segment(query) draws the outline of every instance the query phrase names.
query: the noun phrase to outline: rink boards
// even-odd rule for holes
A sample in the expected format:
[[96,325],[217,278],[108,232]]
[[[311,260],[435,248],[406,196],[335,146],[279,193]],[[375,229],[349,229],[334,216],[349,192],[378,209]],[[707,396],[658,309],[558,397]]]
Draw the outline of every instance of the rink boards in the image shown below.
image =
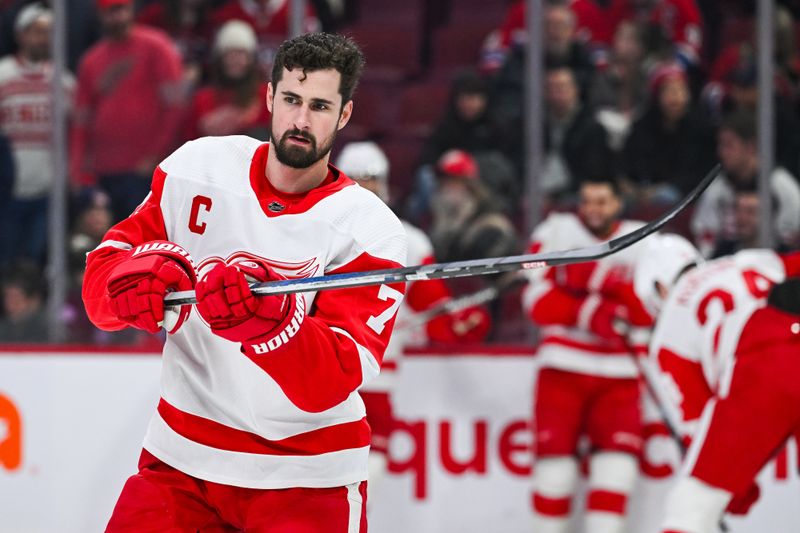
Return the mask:
[[[401,422],[390,443],[390,474],[370,482],[370,531],[378,533],[529,533],[531,509],[531,439],[528,427],[536,359],[527,350],[513,347],[462,353],[424,351],[409,354],[401,363],[395,401],[396,413]],[[46,352],[0,351],[0,533],[82,533],[102,531],[124,481],[134,470],[146,424],[158,401],[160,359],[153,353],[98,353],[57,350]],[[732,533],[800,532],[800,484],[796,449],[793,444],[760,474],[762,497],[746,519],[729,519]],[[633,499],[630,532],[656,533],[660,509],[678,461],[678,451],[648,408],[647,443],[643,468],[645,473]]]

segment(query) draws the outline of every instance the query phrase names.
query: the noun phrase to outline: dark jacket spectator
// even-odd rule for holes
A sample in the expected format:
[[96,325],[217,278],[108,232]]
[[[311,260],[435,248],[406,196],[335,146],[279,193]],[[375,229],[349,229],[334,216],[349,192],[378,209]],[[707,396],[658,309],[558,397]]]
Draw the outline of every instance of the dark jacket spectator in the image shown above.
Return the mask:
[[0,321],[0,342],[13,343],[37,343],[48,342],[49,338],[44,303],[45,279],[38,267],[34,263],[20,262],[9,266],[3,275],[0,287],[2,291],[3,317]]
[[644,45],[640,28],[629,20],[618,24],[608,58],[608,63],[595,71],[590,83],[587,98],[587,105],[596,112],[596,117],[609,133],[609,141],[613,150],[620,151],[634,119],[642,110],[647,100],[647,78],[644,57]]
[[[739,56],[739,63],[725,74],[724,82],[710,82],[704,90],[704,97],[712,113],[718,120],[740,111],[750,113],[756,113],[758,94],[757,79],[758,75],[754,49]],[[800,138],[797,114],[788,95],[794,93],[795,87],[785,79],[780,77],[777,72],[775,82],[774,115],[775,159],[794,176],[800,175]],[[750,45],[741,45],[743,48]]]
[[664,66],[656,72],[651,83],[652,100],[642,116],[633,125],[624,148],[623,164],[626,176],[635,184],[645,189],[668,188],[673,190],[664,200],[668,202],[675,196],[681,196],[691,190],[713,165],[715,148],[713,130],[703,114],[692,107],[687,78],[683,70],[676,66]]
[[7,203],[11,198],[15,176],[14,163],[10,145],[6,137],[0,134],[0,208],[4,208]]
[[482,151],[505,148],[503,131],[488,107],[488,85],[475,71],[464,71],[454,79],[446,111],[440,121],[436,124],[432,133],[425,143],[421,157],[421,165],[434,165],[441,155],[450,149],[459,149],[474,153]]
[[[545,161],[541,179],[542,190],[553,199],[557,200],[564,196],[576,192],[582,180],[612,176],[614,171],[613,155],[609,147],[606,130],[597,122],[592,111],[580,102],[577,83],[571,69],[564,67],[557,67],[547,70],[545,82],[545,102],[547,113],[545,120]],[[523,161],[522,136],[516,142],[517,150],[516,164],[522,169]],[[514,131],[523,131],[521,125]]]
[[[548,5],[545,12],[544,61],[547,68],[566,67],[571,70],[578,84],[580,97],[585,99],[594,71],[594,64],[588,49],[575,35],[575,17],[569,6],[562,2],[554,2]],[[511,123],[521,120],[524,107],[523,102],[525,91],[525,46],[517,45],[509,49],[504,63],[493,81],[493,112],[502,123]]]

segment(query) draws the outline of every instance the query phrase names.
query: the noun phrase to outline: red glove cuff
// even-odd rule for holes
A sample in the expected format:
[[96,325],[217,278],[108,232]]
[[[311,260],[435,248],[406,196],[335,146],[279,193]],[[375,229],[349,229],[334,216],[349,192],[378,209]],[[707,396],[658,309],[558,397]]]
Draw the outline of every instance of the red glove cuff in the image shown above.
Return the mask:
[[171,290],[189,290],[195,285],[196,275],[189,255],[181,246],[165,241],[152,241],[138,246],[129,252],[123,261],[114,266],[108,278],[107,287],[111,307],[121,321],[154,334],[164,325],[172,334],[179,328],[189,315],[192,306],[187,305],[180,308],[175,317],[175,310],[165,314],[163,298]]
[[242,350],[248,357],[263,355],[273,351],[287,344],[298,333],[306,315],[305,302],[304,298],[293,295],[288,295],[289,307],[285,318],[266,335],[243,341],[242,344]]
[[213,269],[197,284],[196,291],[198,301],[197,310],[210,326],[214,333],[230,341],[243,343],[245,352],[257,354],[266,353],[284,344],[296,334],[305,314],[304,302],[298,304],[295,294],[256,296],[250,291],[249,282],[284,279],[265,263],[257,260],[247,260],[228,265],[220,264]]
[[190,255],[184,248],[177,244],[167,241],[155,240],[136,246],[131,252],[131,258],[142,257],[153,255],[159,255],[168,257],[178,263],[184,270],[190,278],[193,287],[197,280],[193,261]]

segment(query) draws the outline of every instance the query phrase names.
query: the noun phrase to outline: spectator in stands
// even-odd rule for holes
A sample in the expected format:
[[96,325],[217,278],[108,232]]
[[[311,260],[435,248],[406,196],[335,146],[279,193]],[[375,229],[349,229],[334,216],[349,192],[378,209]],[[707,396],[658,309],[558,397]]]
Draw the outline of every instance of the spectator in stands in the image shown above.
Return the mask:
[[[585,96],[594,71],[594,67],[588,50],[577,38],[575,32],[575,17],[567,2],[563,0],[548,0],[545,11],[544,60],[546,66],[565,66],[571,69],[580,89],[580,95]],[[525,81],[524,81],[526,48],[517,44],[509,50],[504,63],[493,82],[494,107],[493,111],[501,122],[512,122],[520,120],[522,116]]]
[[103,192],[96,192],[83,200],[87,203],[81,208],[76,220],[75,227],[70,236],[68,250],[69,285],[62,315],[67,329],[67,341],[73,343],[99,345],[116,344],[142,344],[146,342],[158,343],[145,333],[131,328],[122,331],[112,332],[100,330],[93,325],[87,316],[81,295],[81,291],[86,264],[86,254],[98,246],[106,232],[112,226],[112,214],[110,210],[108,197]]
[[489,88],[485,80],[474,70],[464,70],[455,77],[452,85],[447,107],[442,117],[435,126],[431,135],[424,144],[420,158],[421,166],[417,174],[417,187],[411,200],[410,215],[414,220],[419,220],[428,210],[428,202],[436,186],[434,165],[445,152],[454,149],[462,149],[472,154],[487,153],[499,154],[509,147],[509,137],[488,106]]
[[75,118],[71,138],[70,172],[76,186],[100,185],[110,196],[115,220],[120,220],[131,213],[148,193],[152,173],[157,163],[174,147],[182,118],[182,73],[180,56],[166,34],[159,30],[134,24],[132,0],[98,0],[104,38],[87,52],[80,66]]
[[110,229],[113,223],[113,215],[110,210],[108,197],[104,193],[100,192],[90,198],[87,206],[82,209],[76,218],[75,227],[70,237],[69,246],[70,253],[85,254],[98,246],[106,232]]
[[631,2],[634,19],[658,29],[661,36],[670,44],[670,59],[675,60],[688,71],[693,71],[699,68],[702,57],[703,35],[703,22],[696,0],[639,0]]
[[[12,193],[15,177],[15,167],[11,145],[8,139],[0,131],[0,212],[4,212],[8,203],[12,197]],[[4,227],[2,231],[6,231]]]
[[587,87],[594,70],[594,66],[587,48],[576,36],[576,18],[574,13],[570,8],[569,2],[562,0],[550,0],[545,8],[544,32],[545,63],[567,65],[572,69],[582,89]]
[[[735,238],[734,209],[736,192],[742,190],[757,190],[759,161],[756,139],[756,129],[753,113],[740,111],[725,119],[718,132],[717,154],[724,174],[714,181],[700,198],[691,221],[691,230],[700,251],[706,256],[710,255],[717,240]],[[791,246],[795,244],[800,233],[800,189],[794,176],[779,165],[770,174],[770,188],[773,196],[779,200],[774,216],[776,237],[782,242]]]
[[647,99],[647,76],[644,64],[644,45],[642,41],[642,33],[638,25],[626,20],[617,27],[608,59],[608,64],[603,68],[597,69],[590,82],[587,102],[590,108],[595,110],[597,120],[608,130],[610,146],[615,150],[620,150],[629,131],[634,118],[642,109]]
[[510,255],[518,251],[518,243],[514,228],[480,180],[478,165],[474,158],[465,151],[454,149],[443,154],[437,163],[438,187],[431,202],[433,221],[431,236],[437,259],[444,262]]
[[714,164],[714,133],[705,116],[692,106],[688,79],[683,69],[675,64],[661,66],[654,72],[650,82],[651,100],[643,115],[635,121],[624,148],[623,164],[626,175],[638,189],[645,205],[652,203],[666,205],[672,204],[691,190]]
[[[711,257],[715,258],[733,254],[741,250],[761,247],[759,238],[760,230],[761,200],[758,190],[739,190],[735,195],[733,216],[734,235],[730,238],[721,238],[715,244]],[[789,251],[789,247],[778,240],[773,247],[776,251],[783,252]],[[773,214],[779,210],[779,202],[778,198],[771,198],[771,204]]]
[[513,48],[523,46],[527,39],[527,32],[525,16],[525,0],[513,0],[509,5],[502,24],[487,35],[481,47],[479,65],[481,72],[486,75],[496,74],[504,65],[510,52]]
[[191,109],[188,115],[186,138],[193,139],[203,136],[216,136],[242,134],[267,141],[269,135],[270,115],[265,105],[267,90],[267,85],[257,61],[256,52],[257,43],[255,33],[248,23],[238,20],[231,20],[223,25],[217,34],[214,45],[211,69],[212,84],[198,90],[194,97]]
[[213,33],[210,18],[211,0],[165,0],[148,4],[137,15],[138,23],[158,28],[170,35],[177,47],[183,59],[184,82],[188,88],[196,87],[202,80],[203,72],[206,65],[206,58],[210,48]]
[[37,264],[25,261],[12,264],[3,275],[0,284],[4,314],[0,322],[0,342],[9,343],[40,343],[48,341],[47,319],[44,307],[45,291],[45,280]]
[[[687,68],[695,68],[700,64],[703,35],[701,15],[695,0],[573,0],[569,5],[576,18],[575,32],[579,40],[589,46],[595,65],[601,66],[605,64],[607,49],[611,42],[619,24],[625,21],[633,21],[644,26],[656,27],[671,45],[671,55]],[[483,47],[481,65],[486,72],[493,73],[499,69],[515,46],[527,40],[526,19],[526,1],[515,0],[510,6],[503,24],[488,36]]]
[[[748,52],[742,50],[741,61],[727,73],[724,83],[710,82],[704,90],[706,102],[710,104],[712,114],[719,118],[740,110],[753,114],[757,113],[758,93],[758,74],[755,53],[755,49]],[[774,115],[775,157],[780,164],[796,177],[800,171],[800,126],[791,101],[786,95],[793,95],[795,89],[790,85],[780,83],[780,78],[776,77],[776,88],[774,100]]]
[[619,26],[624,22],[631,22],[632,17],[630,0],[574,0],[571,4],[571,8],[576,16],[576,31],[578,38],[588,46],[591,51],[595,64],[602,67],[606,64],[608,50],[613,41]]
[[[757,50],[754,32],[750,32],[745,38],[726,42],[720,53],[713,57],[708,76],[708,83],[704,89],[704,96],[715,109],[719,108],[732,89],[731,85],[737,70],[744,72],[751,71],[750,77],[755,74]],[[774,42],[774,60],[776,93],[782,100],[795,101],[797,96],[797,86],[800,79],[800,58],[797,50],[794,18],[785,6],[776,6]]]
[[456,148],[472,152],[504,148],[504,137],[502,128],[488,109],[489,89],[487,82],[474,70],[468,69],[457,74],[453,80],[447,105],[443,115],[424,144],[421,159],[422,165],[433,165],[446,151]]
[[[613,156],[610,150],[605,129],[598,123],[590,109],[582,104],[579,95],[579,88],[572,69],[558,66],[547,70],[545,81],[545,101],[547,113],[545,127],[545,163],[541,177],[541,186],[544,193],[550,198],[557,201],[567,200],[576,193],[581,182],[586,179],[613,175]],[[521,161],[522,148],[518,151]]]
[[[0,59],[0,131],[10,141],[14,157],[16,171],[11,198],[0,215],[0,265],[19,257],[25,257],[43,265],[46,253],[48,194],[55,181],[55,173],[52,161],[53,144],[52,139],[52,97],[53,69],[50,60],[50,41],[53,19],[51,11],[36,2],[19,11],[14,28],[19,48],[18,54]],[[71,98],[74,82],[70,75],[66,75],[61,83],[67,99]]]
[[[291,0],[227,0],[212,13],[212,22],[215,28],[219,28],[225,23],[231,20],[241,20],[250,24],[255,30],[258,40],[258,53],[259,61],[266,69],[271,69],[274,56],[279,44],[285,39],[289,31],[289,19],[291,4]],[[320,23],[316,16],[313,2],[306,2],[306,16],[302,28],[304,32],[320,31]]]

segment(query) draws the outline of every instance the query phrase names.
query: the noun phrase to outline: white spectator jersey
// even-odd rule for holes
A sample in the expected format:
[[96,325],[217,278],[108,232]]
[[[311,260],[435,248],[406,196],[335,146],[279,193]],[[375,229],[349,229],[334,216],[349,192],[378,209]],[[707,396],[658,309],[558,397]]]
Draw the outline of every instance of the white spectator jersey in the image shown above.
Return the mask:
[[[146,434],[144,447],[159,459],[185,473],[209,481],[250,488],[321,487],[341,486],[366,479],[370,433],[358,388],[377,376],[405,286],[396,284],[298,294],[298,309],[302,320],[296,334],[259,355],[244,355],[239,344],[217,337],[194,309],[178,333],[168,336],[164,349],[160,403]],[[264,175],[269,145],[244,136],[203,138],[187,143],[164,161],[155,172],[151,194],[133,215],[110,230],[101,245],[88,256],[84,298],[94,323],[109,330],[123,326],[109,310],[105,288],[111,266],[125,260],[125,251],[142,242],[162,238],[179,244],[191,254],[200,277],[216,264],[251,257],[263,259],[288,278],[402,267],[406,258],[406,236],[398,219],[379,199],[331,166],[325,182],[305,194],[285,194],[274,190]]]
[[684,274],[669,294],[659,315],[650,344],[650,361],[660,369],[658,386],[674,416],[673,422],[681,425],[680,431],[685,434],[692,434],[707,400],[717,392],[721,371],[728,363],[717,356],[720,345],[720,328],[723,322],[732,312],[765,298],[773,284],[783,281],[787,274],[787,263],[781,256],[769,250],[745,250],[738,253],[706,263]]
[[[533,320],[539,323],[541,338],[537,355],[543,366],[598,376],[625,378],[638,377],[638,370],[630,351],[623,339],[604,339],[591,332],[588,325],[592,313],[604,299],[612,298],[621,285],[632,283],[633,267],[640,248],[635,245],[598,261],[528,271],[530,282],[523,295],[523,307]],[[553,213],[533,231],[531,253],[556,251],[595,245],[607,239],[599,239],[590,232],[575,213]],[[620,222],[608,238],[613,239],[641,227],[644,223],[626,220]],[[565,317],[554,321],[548,317]],[[577,309],[573,314],[569,309]]]
[[[426,344],[427,338],[424,325],[414,325],[414,319],[417,312],[408,305],[408,299],[404,299],[398,311],[396,326],[385,352],[380,375],[361,389],[365,391],[378,392],[387,392],[391,390],[396,380],[396,374],[403,350],[409,346],[420,346]],[[431,261],[433,257],[433,245],[425,233],[405,220],[401,220],[408,239],[407,265],[412,266],[420,265]],[[412,291],[411,287],[418,282],[412,282],[408,284],[407,294]]]
[[[52,135],[52,87],[53,69],[50,63],[29,64],[14,56],[6,56],[0,60],[0,132],[10,140],[15,160],[15,179],[13,192],[14,198],[25,199],[35,198],[45,195],[53,184]],[[65,101],[69,102],[74,85],[74,80],[69,74],[62,79],[65,90]]]

